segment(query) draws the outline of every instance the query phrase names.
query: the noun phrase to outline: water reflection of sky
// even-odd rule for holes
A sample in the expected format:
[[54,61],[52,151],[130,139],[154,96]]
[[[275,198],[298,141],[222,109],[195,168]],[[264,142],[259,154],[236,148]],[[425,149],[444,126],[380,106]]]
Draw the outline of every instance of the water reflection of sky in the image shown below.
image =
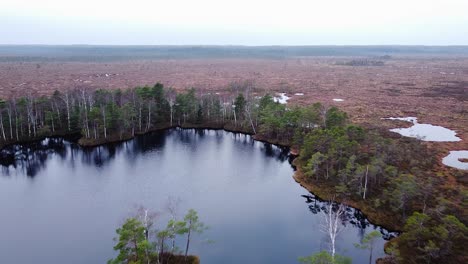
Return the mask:
[[442,142],[456,142],[461,140],[461,138],[457,137],[455,131],[445,128],[445,127],[428,124],[419,124],[416,117],[391,117],[382,119],[406,121],[414,124],[411,127],[405,128],[400,128],[390,129],[390,131],[397,133],[403,136],[415,138],[425,141]]
[[467,159],[468,159],[468,151],[466,150],[462,150],[460,151],[450,151],[449,155],[443,158],[442,163],[448,166],[463,170],[468,170],[468,162],[463,162],[460,160]]
[[[115,254],[112,250],[114,230],[138,203],[157,210],[165,208],[169,196],[181,199],[179,210],[181,214],[189,208],[195,208],[202,218],[211,228],[193,244],[192,252],[200,255],[203,263],[296,263],[297,258],[327,248],[324,234],[319,231],[321,216],[315,212],[322,210],[323,202],[316,199],[292,179],[293,170],[288,160],[287,151],[271,145],[253,141],[249,136],[218,131],[178,129],[140,137],[124,143],[95,148],[83,149],[60,139],[56,139],[21,147],[12,147],[2,152],[2,168],[0,180],[0,209],[2,213],[0,229],[0,254],[6,263],[103,263]],[[360,213],[350,208],[347,227],[338,240],[339,253],[353,257],[355,263],[362,263],[368,260],[367,252],[355,249],[353,245],[366,233],[374,229]],[[381,239],[375,256],[382,256],[383,243]],[[216,242],[210,245],[201,241],[207,238]],[[161,223],[167,220],[167,214],[162,216]]]

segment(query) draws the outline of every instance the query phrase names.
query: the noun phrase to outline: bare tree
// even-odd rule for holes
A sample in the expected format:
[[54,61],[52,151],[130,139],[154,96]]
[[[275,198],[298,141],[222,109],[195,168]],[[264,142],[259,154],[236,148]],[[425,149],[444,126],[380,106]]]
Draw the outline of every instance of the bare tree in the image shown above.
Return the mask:
[[236,108],[235,108],[236,106],[234,100],[232,100],[231,103],[231,107],[234,119],[235,125],[237,128],[237,121]]
[[28,134],[30,138],[31,136],[31,125],[32,127],[32,131],[34,138],[36,135],[36,117],[34,113],[34,109],[35,99],[31,94],[27,94],[29,95],[26,98],[26,105],[28,125]]
[[330,247],[330,253],[334,258],[336,251],[336,240],[340,233],[344,230],[345,226],[342,223],[346,208],[345,205],[334,202],[334,198],[328,202],[324,209],[321,211],[323,215],[321,227],[321,231],[325,233],[329,239]]
[[176,92],[173,88],[169,88],[166,93],[166,95],[170,108],[170,126],[174,125],[173,124],[173,120],[174,108],[175,102]]
[[70,98],[69,91],[65,91],[61,98],[64,103],[65,103],[67,114],[67,119],[68,131],[71,131],[71,125],[70,108]]
[[14,111],[15,117],[15,130],[16,140],[19,140],[19,135],[18,128],[19,124],[18,115],[18,110],[17,103],[15,98],[12,98],[11,103],[12,107]]
[[12,104],[11,100],[8,104],[7,111],[9,122],[10,139],[13,140],[13,130],[12,121],[13,117],[12,119],[12,114],[13,110],[12,109],[13,107]]
[[[169,196],[166,205],[166,209],[169,213],[172,220],[174,220],[170,222],[174,225],[176,223],[177,219],[177,214],[179,205],[181,201],[180,198],[176,198],[171,196]],[[171,253],[174,253],[175,247],[175,236],[173,236],[172,238],[171,236],[172,242],[171,249]],[[171,226],[171,228],[174,228],[174,226]]]
[[148,103],[148,111],[147,124],[145,132],[146,130],[146,132],[150,130],[151,126],[151,109],[152,101],[150,98],[147,103]]
[[250,107],[247,107],[246,110],[247,115],[249,119],[251,126],[253,130],[254,134],[258,134],[256,132],[255,126],[252,119],[251,114]]
[[4,132],[3,117],[3,109],[0,109],[0,129],[2,133],[2,137],[4,141],[5,140],[6,142],[5,130]]
[[363,197],[364,201],[366,199],[366,195],[367,187],[368,179],[369,165],[366,166],[365,181],[363,193]]
[[89,138],[90,136],[89,126],[88,117],[88,103],[86,99],[87,99],[87,92],[83,86],[80,90],[83,106],[84,120],[83,120],[86,137]]
[[[137,214],[136,219],[140,221],[143,225],[145,229],[144,231],[146,240],[149,241],[149,238],[152,233],[156,233],[156,232],[153,227],[156,220],[159,216],[160,214],[156,212],[152,212],[148,209],[142,206],[139,206],[137,210]],[[147,264],[150,264],[150,260],[148,248],[146,248],[145,253],[147,261],[148,261]]]
[[101,105],[101,110],[103,121],[103,128],[104,138],[107,138],[107,131],[106,122],[107,124],[106,117],[106,107],[105,105]]

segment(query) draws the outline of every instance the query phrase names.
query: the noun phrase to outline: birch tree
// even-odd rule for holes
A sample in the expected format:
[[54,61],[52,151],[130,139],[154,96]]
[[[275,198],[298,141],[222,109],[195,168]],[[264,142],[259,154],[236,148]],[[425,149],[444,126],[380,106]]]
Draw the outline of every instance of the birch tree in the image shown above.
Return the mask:
[[12,123],[13,117],[12,118],[13,109],[13,105],[11,101],[11,99],[9,103],[8,102],[7,113],[9,121],[10,140],[13,140],[13,127]]
[[[71,131],[71,124],[70,107],[70,98],[69,91],[66,91],[60,98],[64,103],[66,108],[67,118],[68,131]],[[57,94],[61,94],[57,91],[56,92]]]
[[329,201],[322,212],[322,223],[320,227],[321,231],[326,234],[330,244],[330,253],[332,257],[335,257],[336,251],[336,240],[345,227],[342,223],[342,219],[345,213],[346,208],[343,204],[339,204],[335,203],[333,198],[333,200]]
[[[179,198],[169,197],[167,202],[166,205],[166,210],[168,211],[172,221],[168,224],[168,228],[170,228],[175,229],[175,225],[177,222],[177,218],[178,208],[181,201]],[[175,235],[171,237],[172,241],[171,246],[171,253],[174,253],[175,247]]]
[[147,264],[150,264],[151,255],[151,246],[149,242],[150,240],[150,236],[154,234],[156,231],[154,230],[154,226],[155,222],[159,215],[160,214],[156,212],[152,212],[148,209],[142,206],[140,206],[137,211],[137,215],[136,218],[142,225],[144,229],[143,231],[145,239],[148,244],[149,245],[144,248],[144,252]]
[[86,133],[86,137],[89,138],[90,136],[89,126],[88,117],[88,107],[86,90],[83,87],[80,91],[83,107],[84,119],[83,121],[85,133]]
[[3,121],[3,111],[6,104],[6,102],[5,101],[0,99],[0,128],[3,140],[7,141],[6,140],[6,138],[5,131]]

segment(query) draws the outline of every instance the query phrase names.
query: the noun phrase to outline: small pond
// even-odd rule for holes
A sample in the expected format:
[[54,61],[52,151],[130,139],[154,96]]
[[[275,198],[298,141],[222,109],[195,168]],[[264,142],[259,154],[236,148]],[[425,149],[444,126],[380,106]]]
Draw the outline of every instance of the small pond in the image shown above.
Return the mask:
[[277,93],[277,96],[273,97],[274,102],[277,102],[281,104],[286,104],[287,102],[291,97],[286,96],[286,93]]
[[448,166],[459,169],[464,170],[468,170],[468,162],[463,162],[459,160],[463,159],[468,160],[468,151],[466,150],[462,150],[458,151],[450,151],[449,155],[443,158],[442,163]]
[[419,124],[416,117],[391,117],[389,118],[383,118],[390,120],[398,120],[405,121],[413,123],[412,127],[404,128],[398,128],[390,129],[390,131],[397,133],[403,136],[415,138],[419,139],[423,141],[440,142],[456,142],[462,140],[456,136],[456,132],[441,126],[437,126],[429,124]]

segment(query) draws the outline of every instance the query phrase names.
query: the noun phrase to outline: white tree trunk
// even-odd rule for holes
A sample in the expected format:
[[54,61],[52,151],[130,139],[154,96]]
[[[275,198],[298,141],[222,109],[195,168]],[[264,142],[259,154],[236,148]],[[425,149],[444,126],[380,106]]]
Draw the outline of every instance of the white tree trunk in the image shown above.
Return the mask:
[[366,197],[367,186],[368,178],[368,172],[369,166],[368,164],[366,168],[365,181],[363,194],[363,198],[365,201]]
[[330,244],[330,253],[333,258],[336,252],[336,239],[340,233],[345,229],[341,222],[341,218],[345,211],[345,205],[340,204],[336,210],[332,209],[335,202],[333,200],[328,202],[328,205],[326,206],[326,210],[322,210],[323,216],[323,222],[321,226],[321,231],[325,233],[328,237]]
[[250,123],[252,127],[254,134],[256,134],[256,130],[252,119],[251,116],[250,110],[247,110],[246,112],[248,117],[250,121]]
[[173,103],[172,99],[169,100],[170,110],[170,126],[174,125],[173,124],[173,109],[174,101]]
[[106,119],[105,106],[100,109],[102,109],[103,121],[104,139],[105,138],[107,138],[107,132],[106,123]]
[[140,103],[139,110],[139,130],[141,133],[142,129],[142,108]]
[[19,140],[19,136],[18,127],[19,123],[18,125],[18,116],[16,104],[15,105],[15,124],[16,122],[15,128],[16,140]]
[[66,106],[67,116],[68,131],[71,131],[71,127],[70,114],[70,104],[69,95],[67,91],[62,98],[62,99],[64,102]]
[[237,122],[236,113],[235,109],[233,109],[234,118],[235,124],[235,126],[237,126]]
[[148,131],[151,127],[151,102],[148,102],[148,119],[146,131]]
[[85,89],[81,90],[83,103],[84,109],[84,117],[85,115],[84,122],[84,126],[86,134],[86,137],[89,138],[90,136],[89,126],[88,117],[87,101],[86,98]]
[[11,104],[7,110],[8,115],[9,119],[10,136],[11,141],[13,138],[13,134],[12,119],[12,109],[10,108],[11,106]]
[[2,134],[3,141],[4,139],[6,142],[5,130],[4,132],[3,117],[3,113],[0,112],[0,126]]

